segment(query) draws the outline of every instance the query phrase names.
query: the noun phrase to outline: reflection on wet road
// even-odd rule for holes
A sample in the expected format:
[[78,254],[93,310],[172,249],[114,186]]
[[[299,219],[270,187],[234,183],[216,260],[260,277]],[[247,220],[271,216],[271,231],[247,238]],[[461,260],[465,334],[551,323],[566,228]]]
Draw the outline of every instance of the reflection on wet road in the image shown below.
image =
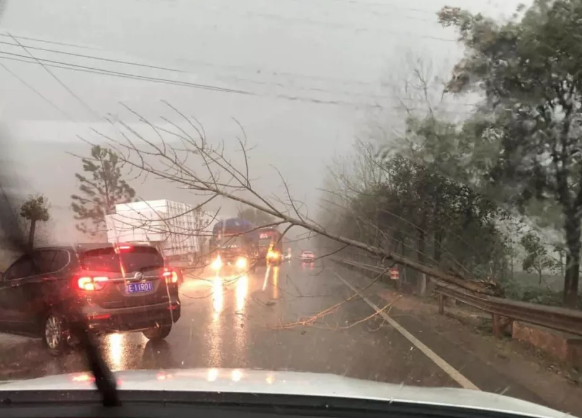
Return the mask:
[[[459,387],[459,381],[454,372],[461,373],[483,390],[497,392],[538,403],[544,403],[539,393],[525,386],[501,368],[491,366],[490,359],[483,360],[459,346],[459,340],[448,336],[459,336],[458,332],[449,333],[455,325],[454,321],[431,321],[423,311],[408,313],[402,310],[388,310],[391,321],[384,319],[366,302],[371,300],[378,306],[390,307],[382,297],[387,291],[386,285],[346,270],[325,260],[312,264],[286,263],[278,267],[262,267],[247,275],[222,277],[215,274],[189,273],[181,289],[182,315],[165,341],[151,342],[140,333],[112,334],[97,340],[105,360],[113,370],[154,369],[161,381],[169,375],[163,369],[183,369],[179,371],[210,382],[220,379],[245,382],[245,373],[250,369],[328,373],[414,386]],[[92,385],[82,353],[72,352],[59,358],[50,357],[38,340],[27,339],[23,346],[9,348],[0,341],[0,372],[4,373],[2,379],[24,379],[66,373],[77,373],[71,377]],[[568,397],[575,406],[579,396],[573,391]],[[422,344],[432,352],[431,356],[420,348]],[[354,288],[361,288],[361,294],[354,293]]]
[[[139,369],[210,368],[207,380],[216,378],[214,370],[221,368],[235,369],[232,379],[240,379],[245,369],[291,370],[317,372],[329,372],[376,380],[419,384],[456,386],[454,382],[425,357],[410,349],[410,343],[390,329],[379,329],[382,321],[375,319],[350,328],[345,326],[370,315],[370,307],[360,300],[354,299],[331,310],[328,309],[349,297],[351,292],[332,272],[321,263],[302,264],[298,262],[287,262],[280,266],[258,267],[255,272],[240,276],[223,277],[213,274],[188,275],[181,289],[182,315],[165,341],[150,342],[140,333],[111,334],[100,338],[99,345],[107,362],[113,370]],[[46,357],[42,367],[29,371],[26,377],[83,371],[87,369],[80,354],[73,352],[61,358]]]

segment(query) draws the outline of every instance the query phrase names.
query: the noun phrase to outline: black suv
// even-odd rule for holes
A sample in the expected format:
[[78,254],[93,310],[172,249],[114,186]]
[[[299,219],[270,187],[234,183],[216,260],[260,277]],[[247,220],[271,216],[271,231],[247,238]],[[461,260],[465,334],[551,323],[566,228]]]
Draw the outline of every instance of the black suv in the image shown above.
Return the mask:
[[79,244],[72,246],[66,246],[39,248],[15,261],[0,277],[0,332],[41,337],[45,345],[52,354],[59,355],[74,341],[74,336],[70,335],[67,324],[75,315],[81,315],[91,333],[102,334],[121,331],[141,331],[148,339],[157,340],[168,336],[174,323],[180,318],[180,303],[178,291],[178,276],[176,272],[166,267],[162,256],[154,247],[143,245]]

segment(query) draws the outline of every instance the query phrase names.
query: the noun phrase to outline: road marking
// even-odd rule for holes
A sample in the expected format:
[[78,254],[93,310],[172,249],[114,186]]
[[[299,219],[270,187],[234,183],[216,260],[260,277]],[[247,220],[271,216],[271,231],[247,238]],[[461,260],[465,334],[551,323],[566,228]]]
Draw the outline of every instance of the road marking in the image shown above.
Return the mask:
[[423,353],[463,388],[466,389],[481,390],[452,366],[419,340],[411,334],[387,314],[365,296],[358,290],[337,273],[334,270],[333,272],[342,282],[356,293],[385,320]]

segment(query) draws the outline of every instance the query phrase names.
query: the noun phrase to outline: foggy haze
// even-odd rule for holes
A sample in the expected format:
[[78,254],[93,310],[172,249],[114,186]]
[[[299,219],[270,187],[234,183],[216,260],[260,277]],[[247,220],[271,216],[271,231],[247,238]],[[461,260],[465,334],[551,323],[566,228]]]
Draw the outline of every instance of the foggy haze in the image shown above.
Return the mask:
[[[234,144],[241,133],[233,117],[242,124],[253,150],[249,157],[256,186],[262,194],[286,197],[274,165],[286,179],[294,198],[305,203],[310,215],[315,215],[325,167],[334,155],[348,152],[355,137],[365,132],[369,120],[378,117],[392,129],[400,127],[403,116],[385,81],[400,72],[407,53],[425,57],[438,68],[447,68],[462,55],[453,32],[438,25],[435,13],[444,5],[438,1],[418,0],[406,3],[326,0],[247,1],[243,3],[176,0],[52,0],[8,0],[2,19],[2,62],[11,73],[0,67],[0,95],[1,135],[11,143],[9,159],[17,169],[24,193],[43,193],[51,200],[52,227],[58,224],[59,235],[71,236],[75,233],[69,197],[79,189],[73,174],[82,170],[80,161],[67,153],[87,155],[90,147],[77,136],[96,142],[101,140],[88,129],[107,130],[109,126],[100,116],[110,114],[124,121],[136,122],[121,102],[158,124],[161,116],[176,118],[160,100],[166,100],[186,114],[198,118],[211,140]],[[37,58],[155,78],[229,89],[239,92],[217,92],[199,88],[118,78],[106,75],[49,68],[68,90],[38,64],[11,61],[31,53]],[[139,197],[146,199],[168,199],[197,204],[197,198],[163,181],[131,182]],[[446,4],[500,15],[512,13],[518,2],[488,3],[454,0]],[[172,71],[135,66],[54,53],[58,51],[163,67]],[[6,44],[15,42],[8,34],[36,39],[18,39],[30,49]],[[224,212],[234,213],[237,205],[225,203]]]

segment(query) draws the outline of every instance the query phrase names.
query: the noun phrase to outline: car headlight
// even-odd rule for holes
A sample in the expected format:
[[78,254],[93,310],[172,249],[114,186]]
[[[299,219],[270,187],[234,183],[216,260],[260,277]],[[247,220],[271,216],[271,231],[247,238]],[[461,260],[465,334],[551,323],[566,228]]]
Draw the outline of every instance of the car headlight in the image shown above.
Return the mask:
[[219,258],[221,257],[218,257],[212,262],[211,267],[215,270],[217,270],[221,268],[223,264],[221,259]]
[[243,257],[242,257],[238,259],[236,264],[238,268],[245,268],[247,265],[247,259]]

